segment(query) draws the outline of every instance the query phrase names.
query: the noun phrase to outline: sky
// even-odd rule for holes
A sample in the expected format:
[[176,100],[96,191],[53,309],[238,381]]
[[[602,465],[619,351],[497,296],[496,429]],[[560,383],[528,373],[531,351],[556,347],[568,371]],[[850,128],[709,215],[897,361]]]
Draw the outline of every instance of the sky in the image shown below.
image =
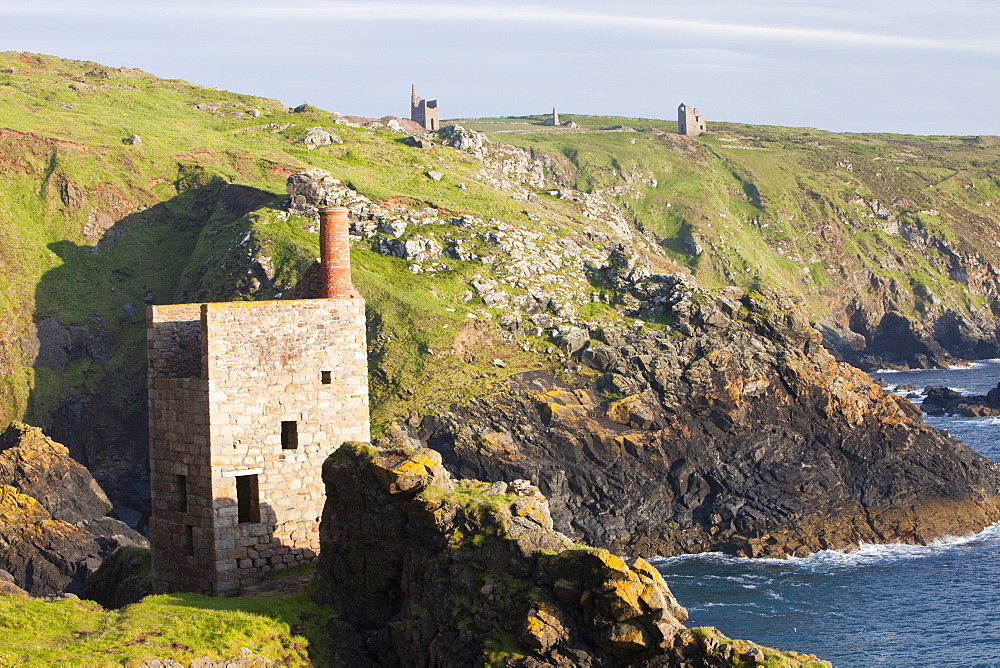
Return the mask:
[[634,0],[460,1],[214,0],[0,0],[0,50],[25,51],[142,69],[158,76],[279,99],[291,107],[305,102],[349,116],[407,115],[411,82],[423,97],[439,100],[442,118],[541,114],[555,106],[562,113],[674,119],[680,102],[697,107],[707,120],[810,127],[834,131],[977,135],[1000,135],[1000,0],[842,0],[838,1],[724,0],[638,2]]

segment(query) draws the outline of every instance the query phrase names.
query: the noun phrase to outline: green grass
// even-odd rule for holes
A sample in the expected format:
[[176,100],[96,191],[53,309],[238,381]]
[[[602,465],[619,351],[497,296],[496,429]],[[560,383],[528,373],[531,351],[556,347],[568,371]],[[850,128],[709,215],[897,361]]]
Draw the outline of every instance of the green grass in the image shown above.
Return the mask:
[[[844,256],[845,246],[877,231],[881,223],[858,200],[881,202],[903,221],[967,253],[977,253],[992,261],[1000,261],[996,240],[1000,208],[992,208],[999,191],[995,171],[1000,162],[998,144],[987,139],[960,137],[923,137],[883,134],[837,134],[809,128],[786,128],[710,122],[711,133],[693,139],[674,135],[675,124],[662,120],[570,116],[587,131],[570,132],[533,125],[546,116],[517,118],[463,119],[458,122],[470,128],[500,132],[499,140],[561,156],[571,165],[571,184],[583,190],[607,189],[622,183],[622,174],[633,173],[655,177],[657,186],[641,184],[619,200],[644,228],[657,234],[667,255],[691,270],[705,286],[735,284],[750,288],[769,283],[801,291],[817,318],[830,307],[819,291],[832,287],[830,276],[841,271],[868,272],[888,278],[891,270],[879,262],[888,247],[907,265],[942,277],[937,293],[956,294],[944,273],[928,265],[923,249],[882,237],[861,257]],[[592,129],[611,125],[629,125],[640,133],[599,132]],[[847,234],[833,233],[842,240],[831,244],[818,231],[843,228]],[[954,306],[965,310],[979,299],[955,296]],[[696,237],[706,252],[694,256],[687,240]],[[669,133],[659,137],[648,131],[654,128]],[[921,213],[924,209],[939,209],[940,215]]]
[[486,666],[502,666],[507,665],[507,662],[521,659],[526,657],[524,650],[520,647],[515,636],[511,633],[503,630],[498,630],[487,640],[485,645],[486,657]]
[[202,655],[218,660],[238,655],[242,647],[288,666],[327,665],[331,644],[336,642],[330,611],[309,601],[305,595],[249,598],[215,598],[189,594],[150,596],[119,611],[105,610],[90,600],[28,600],[0,595],[0,631],[4,639],[0,649],[0,665],[19,666],[61,665],[70,666],[107,666],[130,665],[152,658],[169,658],[186,663]]
[[[452,148],[415,149],[390,133],[334,125],[335,116],[318,109],[294,114],[278,102],[154,77],[143,72],[30,54],[0,53],[0,125],[24,133],[0,138],[0,259],[8,269],[0,277],[0,425],[16,418],[49,425],[53,410],[71,394],[85,400],[103,387],[114,387],[116,411],[141,411],[144,367],[144,304],[273,297],[295,285],[317,254],[316,236],[304,221],[268,207],[236,222],[219,216],[218,194],[230,182],[270,192],[280,208],[287,173],[319,166],[379,204],[438,208],[441,220],[464,214],[516,224],[553,240],[605,230],[573,204],[538,191],[539,201],[525,204],[475,178],[482,165]],[[906,313],[985,308],[984,299],[950,276],[948,253],[977,254],[989,263],[1000,261],[1000,145],[987,138],[828,133],[820,130],[710,122],[711,133],[695,138],[679,137],[673,120],[560,114],[582,126],[580,130],[540,126],[547,113],[520,117],[459,120],[460,125],[493,133],[490,138],[555,156],[558,165],[549,176],[582,190],[606,191],[632,221],[652,235],[663,253],[649,258],[658,271],[690,270],[702,285],[785,286],[803,294],[814,318],[827,314],[831,300],[823,291],[847,291],[867,308],[879,298],[866,276],[900,282],[897,308]],[[411,413],[423,414],[488,392],[500,376],[550,363],[544,356],[498,340],[480,300],[461,301],[471,275],[492,273],[483,263],[443,260],[446,270],[413,275],[404,261],[375,254],[365,241],[353,253],[355,283],[368,302],[374,425]],[[91,348],[60,370],[30,364],[20,342],[30,335],[31,324],[50,316],[66,327],[86,327]],[[462,238],[474,252],[505,258],[474,235],[446,224],[414,226],[406,234],[434,239]],[[933,240],[925,250],[883,229],[888,222],[873,218],[866,202],[875,200],[892,210],[904,226]],[[345,142],[308,151],[300,141],[306,127],[332,127]],[[269,257],[275,288],[253,291],[253,261]],[[582,306],[579,318],[611,324],[620,316],[602,303]],[[113,227],[104,241],[93,225],[103,220]],[[144,139],[139,147],[122,143],[133,131]],[[635,127],[639,132],[599,131],[617,125]],[[440,182],[425,177],[430,169],[445,174]],[[508,363],[502,372],[490,363],[495,357]],[[276,133],[263,124],[290,124]],[[584,295],[594,288],[578,281]]]
[[[270,257],[276,289],[256,291],[251,298],[269,298],[293,286],[317,255],[316,235],[304,230],[307,220],[279,217],[273,208],[234,222],[219,218],[216,203],[221,188],[229,183],[248,185],[284,198],[286,174],[319,165],[376,202],[402,202],[411,207],[435,206],[444,216],[465,214],[522,221],[524,204],[478,182],[474,174],[482,165],[451,149],[424,151],[403,145],[396,134],[333,125],[334,117],[319,109],[296,115],[275,101],[159,79],[142,72],[29,54],[0,53],[0,125],[35,135],[26,140],[20,134],[0,144],[0,156],[18,167],[0,182],[0,255],[9,269],[0,278],[0,370],[0,423],[19,418],[44,425],[69,392],[85,397],[102,387],[115,386],[124,412],[140,410],[144,368],[144,311],[148,297],[155,304],[248,297],[253,257]],[[467,289],[466,279],[483,268],[448,260],[449,270],[432,276],[412,276],[403,262],[358,248],[354,281],[368,299],[371,316],[385,334],[372,384],[376,424],[409,410],[425,411],[450,402],[448,387],[464,387],[466,397],[482,390],[497,374],[487,355],[494,341],[471,341],[463,358],[435,354],[450,350],[456,333],[472,324],[465,314],[480,303],[464,304],[454,297]],[[87,337],[103,343],[63,369],[23,365],[28,359],[18,343],[29,334],[30,323],[52,317],[65,327],[87,327]],[[331,126],[345,143],[308,151],[300,142],[305,127]],[[516,367],[534,365],[517,347],[499,346],[497,350]],[[110,238],[92,234],[94,216],[112,225]],[[293,125],[280,132],[251,129],[268,123]],[[140,146],[125,145],[121,140],[134,132],[143,138]],[[446,174],[440,183],[425,177],[429,168]],[[567,205],[550,198],[552,208],[565,218]],[[429,228],[419,232],[434,239],[440,233]],[[70,89],[73,82],[86,83],[86,89]]]

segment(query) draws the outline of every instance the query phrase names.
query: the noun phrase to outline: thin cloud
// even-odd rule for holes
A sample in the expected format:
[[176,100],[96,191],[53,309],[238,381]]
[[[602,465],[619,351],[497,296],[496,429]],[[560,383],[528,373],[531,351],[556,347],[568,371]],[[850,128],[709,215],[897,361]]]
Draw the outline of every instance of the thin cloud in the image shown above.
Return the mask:
[[63,16],[96,16],[100,15],[202,19],[212,18],[313,21],[374,21],[506,23],[558,26],[577,26],[630,29],[657,32],[674,36],[696,36],[776,42],[819,43],[897,49],[1000,53],[1000,41],[980,39],[942,39],[850,30],[804,27],[777,27],[762,25],[668,18],[647,15],[617,14],[556,8],[518,7],[495,5],[470,6],[466,4],[379,2],[324,4],[293,4],[266,2],[223,5],[108,3],[95,7],[95,3],[36,0],[32,3],[0,1],[0,8],[6,15]]

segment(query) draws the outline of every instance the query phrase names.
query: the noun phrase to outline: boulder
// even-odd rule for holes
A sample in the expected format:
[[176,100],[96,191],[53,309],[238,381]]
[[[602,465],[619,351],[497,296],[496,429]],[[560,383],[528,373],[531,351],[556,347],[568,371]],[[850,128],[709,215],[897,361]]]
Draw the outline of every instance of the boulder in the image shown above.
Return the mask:
[[577,327],[569,325],[560,325],[557,329],[555,336],[561,350],[567,355],[571,355],[584,348],[590,340],[590,336],[587,330]]
[[404,144],[418,148],[425,149],[433,147],[434,143],[432,136],[430,134],[422,133],[407,136],[401,140]]
[[289,176],[286,183],[286,190],[289,196],[288,209],[289,213],[318,220],[320,208],[327,206],[344,206],[348,208],[352,235],[363,236],[371,236],[365,230],[373,234],[377,225],[372,219],[381,214],[381,210],[364,197],[334,178],[325,170],[317,168],[310,168]]
[[436,240],[419,237],[415,237],[404,241],[399,239],[388,239],[380,236],[375,242],[375,250],[381,254],[398,257],[413,262],[425,262],[440,259],[442,255],[442,247]]
[[311,217],[318,217],[318,208],[330,205],[331,196],[340,185],[340,181],[334,178],[325,170],[318,168],[310,168],[289,176],[286,183],[286,189],[290,197],[289,212],[296,215]]
[[333,144],[342,144],[343,140],[338,136],[320,127],[312,127],[307,129],[303,142],[309,150],[323,146]]
[[443,127],[438,131],[438,135],[444,144],[460,150],[469,152],[478,155],[482,155],[486,144],[488,140],[485,134],[478,131],[468,130],[458,125],[448,125]]

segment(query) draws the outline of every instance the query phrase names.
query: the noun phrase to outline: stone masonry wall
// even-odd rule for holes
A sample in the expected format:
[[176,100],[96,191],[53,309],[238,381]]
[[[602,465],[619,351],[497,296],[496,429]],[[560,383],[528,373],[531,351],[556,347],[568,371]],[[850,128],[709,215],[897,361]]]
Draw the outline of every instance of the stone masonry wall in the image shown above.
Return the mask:
[[[313,558],[318,551],[318,522],[326,496],[320,474],[324,459],[345,441],[368,441],[369,426],[364,304],[362,299],[339,298],[289,301],[215,303],[203,306],[208,340],[207,361],[210,407],[210,434],[216,526],[216,552],[220,593],[232,593],[270,569],[279,569]],[[261,522],[238,523],[236,473],[257,470]],[[297,449],[282,449],[282,421],[297,423]],[[323,371],[329,371],[329,384],[324,384]]]
[[[208,594],[213,593],[212,579],[205,576],[215,571],[214,556],[210,550],[194,548],[215,544],[208,426],[209,418],[208,383],[204,376],[204,344],[200,304],[183,304],[151,307],[147,311],[148,389],[150,436],[150,472],[152,503],[149,536],[153,547],[152,576],[157,591],[191,591]],[[178,476],[185,476],[185,489],[180,489]]]
[[[154,538],[154,570],[159,588],[195,590],[218,595],[235,594],[271,569],[283,569],[314,557],[318,551],[318,522],[326,496],[320,475],[323,460],[344,441],[368,441],[369,429],[364,303],[360,298],[322,299],[182,305],[200,309],[204,359],[202,378],[170,381],[158,378],[151,381],[151,388],[184,382],[192,395],[183,402],[188,413],[165,414],[158,406],[155,421],[151,394],[151,445],[171,441],[163,433],[175,429],[194,433],[187,441],[177,436],[171,438],[196,452],[205,464],[196,483],[210,485],[210,532],[195,526],[195,553],[209,561],[212,568],[191,572],[196,562],[170,556],[184,549],[184,534],[164,535],[168,531],[186,530],[177,522],[156,524],[163,529]],[[256,517],[240,522],[237,483],[245,476],[256,476]],[[205,407],[205,449],[198,428],[177,423],[195,413],[195,404]],[[155,490],[168,494],[173,469],[154,484],[154,509],[162,506]],[[157,340],[154,326],[150,341],[151,380],[158,367],[153,357],[164,353],[152,343]],[[293,424],[293,444],[283,440],[283,423]],[[179,568],[183,575],[163,573],[168,568]],[[160,394],[157,399],[180,400]],[[188,584],[200,578],[198,588]],[[166,307],[153,307],[155,315]]]

